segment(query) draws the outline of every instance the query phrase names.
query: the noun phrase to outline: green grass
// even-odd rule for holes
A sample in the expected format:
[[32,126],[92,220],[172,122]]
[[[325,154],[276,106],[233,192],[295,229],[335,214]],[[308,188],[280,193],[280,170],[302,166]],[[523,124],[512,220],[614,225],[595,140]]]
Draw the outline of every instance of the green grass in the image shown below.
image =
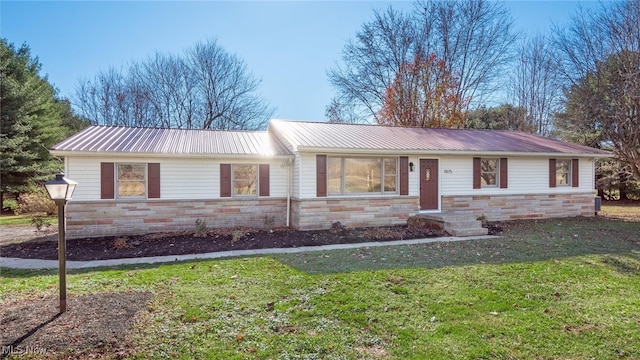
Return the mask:
[[[533,222],[512,228],[501,239],[334,251],[181,263],[151,266],[70,271],[67,281],[69,294],[132,290],[149,290],[156,294],[150,308],[133,329],[129,342],[137,351],[132,358],[291,359],[590,359],[640,358],[640,222],[581,219],[565,219]],[[3,270],[0,279],[0,295],[3,300],[56,295],[57,271],[27,271]]]
[[[29,225],[34,226],[32,220],[34,215],[4,215],[0,217],[0,226],[13,225]],[[56,216],[47,216],[43,219],[50,224],[54,224],[58,221]]]

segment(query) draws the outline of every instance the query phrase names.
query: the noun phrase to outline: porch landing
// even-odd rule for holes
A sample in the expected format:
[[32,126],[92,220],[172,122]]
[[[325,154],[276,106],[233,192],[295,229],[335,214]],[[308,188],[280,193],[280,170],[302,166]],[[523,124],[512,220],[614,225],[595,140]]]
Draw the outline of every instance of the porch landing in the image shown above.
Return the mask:
[[482,221],[478,219],[478,215],[470,213],[457,213],[441,212],[443,213],[422,214],[415,215],[408,219],[408,225],[411,226],[436,228],[441,229],[453,236],[459,237],[488,235],[488,229],[483,227],[482,226]]

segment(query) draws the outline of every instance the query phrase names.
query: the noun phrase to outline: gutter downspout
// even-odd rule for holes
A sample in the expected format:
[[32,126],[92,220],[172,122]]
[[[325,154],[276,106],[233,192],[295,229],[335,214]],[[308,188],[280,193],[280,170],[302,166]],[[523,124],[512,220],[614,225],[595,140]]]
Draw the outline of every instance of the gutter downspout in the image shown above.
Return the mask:
[[292,165],[293,159],[289,158],[283,162],[282,167],[288,167],[287,195],[287,199],[286,206],[287,204],[286,215],[286,227],[290,227],[290,222],[291,200],[291,193],[292,171]]

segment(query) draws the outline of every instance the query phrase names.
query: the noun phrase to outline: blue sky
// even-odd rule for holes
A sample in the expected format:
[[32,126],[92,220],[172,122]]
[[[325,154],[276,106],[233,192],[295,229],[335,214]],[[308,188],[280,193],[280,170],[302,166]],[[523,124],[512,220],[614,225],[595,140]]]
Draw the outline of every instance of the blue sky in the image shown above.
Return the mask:
[[[401,10],[411,10],[414,4],[404,1],[291,1],[273,2],[269,1],[237,2],[215,1],[182,2],[174,1],[4,1],[0,2],[0,35],[17,46],[25,42],[43,65],[42,72],[58,89],[61,96],[72,99],[79,79],[92,77],[99,71],[114,66],[126,66],[130,60],[142,60],[155,52],[178,53],[202,40],[215,38],[224,49],[241,57],[256,77],[262,79],[260,92],[277,110],[273,117],[304,120],[324,120],[324,110],[334,93],[325,73],[340,61],[341,50],[347,39],[352,38],[364,22],[372,18],[373,9],[383,9],[390,5]],[[529,34],[547,32],[552,22],[561,25],[567,22],[580,4],[584,7],[597,6],[596,2],[554,1],[506,1],[515,21],[516,29]]]

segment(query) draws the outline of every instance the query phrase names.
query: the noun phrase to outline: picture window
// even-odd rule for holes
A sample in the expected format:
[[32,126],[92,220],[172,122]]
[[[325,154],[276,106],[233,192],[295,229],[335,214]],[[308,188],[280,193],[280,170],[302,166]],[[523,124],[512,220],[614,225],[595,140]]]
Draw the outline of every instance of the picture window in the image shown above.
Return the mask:
[[345,157],[328,157],[327,164],[328,191],[330,195],[362,194],[379,193],[384,194],[397,193],[398,175],[398,158],[392,158]]

